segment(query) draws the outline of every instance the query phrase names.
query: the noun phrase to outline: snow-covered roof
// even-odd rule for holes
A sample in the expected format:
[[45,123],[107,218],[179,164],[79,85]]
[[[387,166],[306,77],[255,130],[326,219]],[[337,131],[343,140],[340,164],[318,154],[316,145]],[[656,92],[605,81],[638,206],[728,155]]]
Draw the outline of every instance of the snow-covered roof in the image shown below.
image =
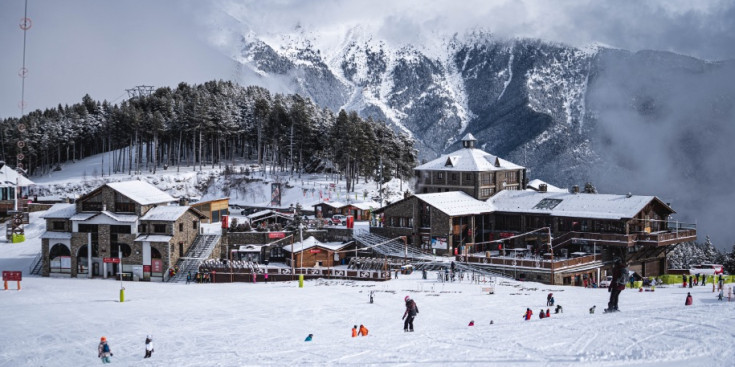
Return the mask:
[[185,213],[189,208],[188,206],[174,206],[158,206],[149,210],[145,215],[140,218],[142,220],[173,221],[175,221]]
[[532,213],[546,214],[561,217],[572,217],[606,219],[619,219],[632,218],[638,213],[649,203],[656,198],[652,196],[619,195],[607,194],[592,194],[582,193],[576,194],[565,192],[548,192],[544,193],[527,190],[521,191],[503,190],[487,200],[493,206],[495,211],[501,212]]
[[46,232],[42,234],[40,238],[43,239],[71,239],[73,233],[69,232],[60,232],[46,231]]
[[380,204],[375,202],[362,202],[358,203],[354,203],[348,204],[353,206],[361,210],[368,210],[378,208],[380,207]]
[[32,185],[35,185],[35,183],[27,178],[19,174],[16,170],[11,168],[7,164],[0,168],[0,187],[9,187],[18,185],[24,187]]
[[246,216],[248,218],[252,219],[256,218],[270,214],[271,214],[275,211],[268,209],[264,210],[261,210]]
[[262,245],[254,245],[251,244],[247,245],[240,245],[238,249],[239,252],[260,252],[262,248]]
[[101,214],[106,216],[118,222],[135,222],[139,219],[136,215],[128,214],[120,214],[111,212],[106,210],[99,212],[89,212],[77,213],[70,218],[69,219],[73,221],[86,221],[96,216]]
[[168,242],[174,237],[169,235],[152,234],[148,234],[146,235],[141,235],[137,237],[134,241],[137,242]]
[[[320,247],[335,251],[339,250],[345,247],[351,243],[347,243],[335,242],[322,243],[312,236],[311,236],[303,240],[303,248],[301,242],[295,242],[291,245],[282,246],[284,251],[293,252],[299,252],[308,249],[312,247]],[[292,246],[293,246],[294,251],[292,251]]]
[[172,202],[176,200],[172,196],[152,185],[144,181],[133,180],[131,181],[108,183],[106,185],[116,191],[141,205],[146,205]]
[[493,207],[490,203],[480,200],[478,200],[462,191],[453,191],[449,192],[437,193],[418,194],[414,196],[450,216],[454,216],[467,215],[492,212]]
[[[450,171],[479,172],[518,169],[525,168],[510,162],[476,148],[463,148],[453,152],[442,156],[415,168],[417,170]],[[500,164],[498,168],[496,162]]]
[[325,201],[315,205],[319,205],[322,204],[330,206],[334,208],[341,208],[349,204],[338,201]]
[[68,219],[76,214],[76,204],[61,203],[57,203],[50,207],[45,214],[42,215],[41,218],[48,219]]
[[534,179],[527,183],[527,188],[533,189],[535,191],[540,191],[540,188],[539,188],[541,184],[546,184],[547,186],[547,192],[569,192],[569,190],[557,187],[546,182],[538,179]]

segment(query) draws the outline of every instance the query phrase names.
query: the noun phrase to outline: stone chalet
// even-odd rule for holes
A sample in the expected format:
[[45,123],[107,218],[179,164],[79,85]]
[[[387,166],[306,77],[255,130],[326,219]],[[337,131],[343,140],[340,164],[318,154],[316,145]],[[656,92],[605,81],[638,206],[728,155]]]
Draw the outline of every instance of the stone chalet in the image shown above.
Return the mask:
[[660,275],[666,271],[666,255],[676,244],[697,239],[695,226],[675,222],[671,217],[675,212],[670,206],[654,196],[598,194],[590,184],[581,193],[576,186],[572,192],[535,180],[523,185],[525,169],[474,148],[474,138],[468,134],[463,140],[464,148],[416,168],[417,194],[390,204],[374,212],[383,217],[381,226],[371,226],[370,232],[390,238],[405,236],[408,244],[427,251],[456,257],[458,261],[474,262],[520,279],[534,280],[554,284],[570,284],[597,283],[609,268],[613,257],[622,256],[628,261],[630,269],[642,276]]
[[[164,274],[191,246],[200,231],[200,222],[206,216],[191,207],[170,205],[176,199],[152,185],[141,181],[126,181],[106,184],[81,197],[73,204],[54,204],[43,217],[46,221],[46,231],[42,236],[42,275],[83,276],[114,276],[120,272],[127,278],[135,278],[143,280],[164,280]],[[118,257],[122,257],[122,269],[118,263],[106,262]]]

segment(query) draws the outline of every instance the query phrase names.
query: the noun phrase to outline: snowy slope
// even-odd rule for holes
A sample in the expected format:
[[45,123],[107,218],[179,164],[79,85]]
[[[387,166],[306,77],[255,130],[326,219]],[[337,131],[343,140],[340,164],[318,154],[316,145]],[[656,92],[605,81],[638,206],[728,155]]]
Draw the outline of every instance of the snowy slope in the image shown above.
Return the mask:
[[[650,292],[622,291],[620,304],[622,312],[609,315],[600,314],[609,296],[606,290],[501,281],[493,296],[482,292],[482,284],[436,282],[434,273],[425,281],[419,273],[386,282],[307,281],[301,290],[296,282],[188,285],[135,282],[125,282],[126,302],[119,303],[120,281],[24,277],[23,291],[0,291],[0,366],[84,366],[98,364],[96,349],[99,338],[106,335],[113,352],[112,362],[119,365],[176,366],[416,365],[591,366],[731,366],[735,355],[730,320],[735,303],[717,302],[710,287],[683,289],[674,286]],[[0,270],[27,270],[33,250],[40,250],[40,225],[30,225],[28,242],[21,244],[0,243]],[[416,300],[420,311],[415,323],[416,333],[402,332],[403,297],[407,294]],[[536,316],[545,303],[547,292],[553,292],[557,303],[563,305],[565,312],[540,321]],[[155,351],[151,360],[143,360],[145,334],[153,335]],[[350,327],[361,323],[370,329],[369,337],[350,338]],[[524,322],[520,317],[528,306],[534,311],[534,320]],[[694,306],[683,306],[687,291],[693,292]],[[375,304],[368,303],[368,291],[376,291]],[[303,342],[308,333],[314,334],[313,342]],[[587,313],[590,306],[597,305],[597,314]],[[476,326],[466,326],[471,319]]]

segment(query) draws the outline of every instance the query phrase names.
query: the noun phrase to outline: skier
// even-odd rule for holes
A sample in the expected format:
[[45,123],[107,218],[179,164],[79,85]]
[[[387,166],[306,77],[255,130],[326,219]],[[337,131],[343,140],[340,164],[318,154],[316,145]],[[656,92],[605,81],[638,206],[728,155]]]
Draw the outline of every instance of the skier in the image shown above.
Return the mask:
[[358,335],[363,336],[367,336],[368,334],[368,330],[365,326],[361,324],[359,328],[359,330]]
[[724,296],[724,290],[722,289],[720,289],[718,297],[719,302],[720,301],[722,301]]
[[105,336],[101,337],[100,342],[98,346],[98,356],[102,361],[102,363],[110,363],[110,357],[114,355],[113,354],[107,342],[107,340]]
[[594,314],[595,308],[596,310],[596,305],[593,305],[589,310],[590,315],[591,314]]
[[685,274],[682,278],[682,287],[685,288],[687,287],[687,277]]
[[469,326],[474,326],[474,320],[471,320],[468,325]]
[[549,306],[554,306],[555,300],[553,296],[552,296],[548,305]]
[[543,309],[541,309],[539,314],[539,318],[542,319],[544,319],[546,317],[545,313]]
[[152,338],[151,335],[147,335],[146,337],[145,344],[145,350],[146,350],[144,358],[149,358],[152,356],[152,352],[154,351],[152,342]]
[[557,305],[555,311],[556,314],[561,313],[563,313],[563,307],[561,305]]
[[402,318],[405,319],[404,326],[404,332],[414,332],[413,322],[414,318],[420,312],[414,300],[407,296],[404,298],[406,309]]
[[693,282],[692,276],[690,275],[688,280],[689,282],[689,288],[692,288]]
[[527,307],[526,314],[525,312],[524,316],[523,316],[526,321],[530,320],[533,314],[529,307],[528,309]]
[[305,342],[309,342],[312,341],[313,335],[314,334],[307,334],[309,335],[305,338]]
[[693,299],[689,291],[685,301],[685,306],[687,306],[692,305],[693,301]]
[[354,325],[352,329],[352,336],[353,338],[357,336],[358,334],[358,330],[357,325]]
[[551,300],[553,297],[553,293],[549,293],[547,296],[547,306],[550,306]]
[[371,305],[374,301],[374,291],[370,291],[369,296],[369,303],[371,303]]
[[190,283],[192,278],[191,273],[192,272],[188,272],[186,279],[186,283],[184,284],[188,284]]
[[608,308],[603,311],[605,312],[614,312],[618,311],[618,305],[619,295],[621,291],[625,289],[625,281],[628,271],[623,262],[621,258],[615,258],[615,263],[613,269],[613,277],[612,281],[608,287],[608,291],[610,292],[610,298],[608,304]]

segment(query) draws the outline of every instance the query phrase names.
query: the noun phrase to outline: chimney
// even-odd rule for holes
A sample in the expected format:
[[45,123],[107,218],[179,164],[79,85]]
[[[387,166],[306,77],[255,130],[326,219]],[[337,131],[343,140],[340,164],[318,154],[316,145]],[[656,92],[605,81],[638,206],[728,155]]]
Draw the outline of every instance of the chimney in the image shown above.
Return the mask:
[[547,184],[543,184],[543,183],[539,185],[539,192],[547,192]]
[[579,187],[578,185],[574,185],[572,188],[572,193],[578,194],[579,192]]
[[181,197],[179,200],[179,205],[182,206],[188,206],[189,204],[189,202],[187,198],[185,197]]
[[627,193],[626,197],[629,198],[631,198],[632,197],[632,193],[628,192],[630,193]]

